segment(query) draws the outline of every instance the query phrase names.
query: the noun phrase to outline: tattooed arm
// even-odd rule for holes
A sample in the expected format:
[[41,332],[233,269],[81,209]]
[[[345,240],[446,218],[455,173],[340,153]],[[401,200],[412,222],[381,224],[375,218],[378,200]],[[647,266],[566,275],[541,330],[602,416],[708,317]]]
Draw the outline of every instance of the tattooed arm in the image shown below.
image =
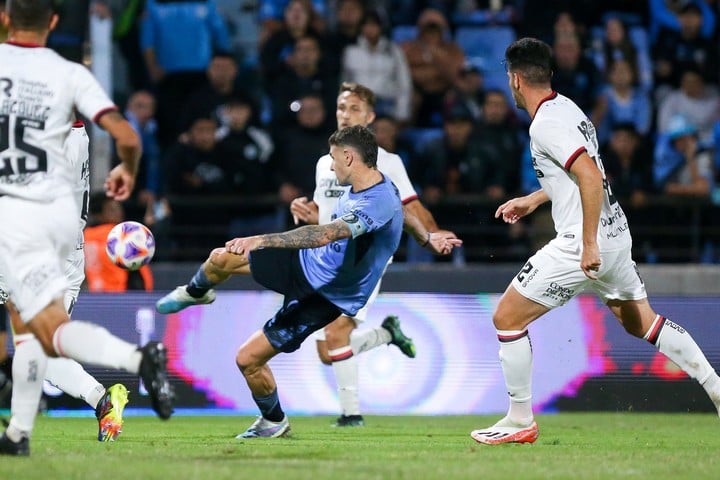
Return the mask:
[[299,249],[320,247],[337,240],[352,237],[350,229],[344,221],[338,219],[330,224],[320,225],[309,225],[285,232],[232,239],[226,243],[226,250],[231,253],[246,256],[252,251],[262,248],[280,248]]

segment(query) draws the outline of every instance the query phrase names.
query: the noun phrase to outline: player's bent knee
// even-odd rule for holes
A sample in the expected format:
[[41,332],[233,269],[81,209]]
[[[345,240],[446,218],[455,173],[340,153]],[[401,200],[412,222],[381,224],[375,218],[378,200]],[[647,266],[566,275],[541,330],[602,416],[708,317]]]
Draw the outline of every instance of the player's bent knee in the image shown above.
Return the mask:
[[[322,342],[318,342],[318,348],[317,350],[318,356],[321,362],[322,363],[326,365],[331,365],[332,361],[329,356],[326,342]],[[320,344],[322,343],[322,347]]]

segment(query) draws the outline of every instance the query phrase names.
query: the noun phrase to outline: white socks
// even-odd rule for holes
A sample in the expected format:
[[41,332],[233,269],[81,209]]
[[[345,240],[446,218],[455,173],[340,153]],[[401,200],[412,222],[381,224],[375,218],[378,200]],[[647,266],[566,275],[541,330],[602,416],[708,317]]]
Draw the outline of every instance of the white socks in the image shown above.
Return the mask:
[[353,330],[350,336],[350,345],[354,354],[357,355],[363,352],[370,350],[379,346],[388,344],[392,339],[390,332],[384,328],[380,327],[369,329]]
[[329,355],[331,359],[338,389],[339,400],[343,415],[360,415],[360,410],[358,388],[358,367],[357,358],[353,355],[353,351],[349,345],[328,351]]
[[533,420],[531,387],[532,367],[532,348],[527,330],[518,331],[514,330],[508,331],[498,329],[497,333],[500,344],[499,355],[507,389],[510,399],[510,405],[507,417],[512,423],[518,426],[529,426]]
[[684,328],[658,314],[655,320],[643,338],[656,346],[657,349],[681,368],[691,377],[697,380],[704,388],[720,412],[720,379],[693,338]]
[[122,340],[112,334],[104,328],[88,322],[75,320],[61,324],[53,335],[53,347],[60,356],[68,357],[83,363],[93,364],[116,369],[122,369],[132,373],[138,373],[142,355],[135,345]]
[[40,343],[34,338],[29,338],[16,345],[12,366],[13,378],[13,384],[11,405],[12,417],[6,432],[8,438],[14,442],[18,442],[24,437],[30,437],[38,410],[46,368],[48,358],[44,352]]
[[105,388],[93,377],[88,373],[84,369],[79,363],[70,358],[49,358],[47,364],[47,369],[45,375],[45,379],[70,396],[84,400],[93,408],[95,408],[105,392]]

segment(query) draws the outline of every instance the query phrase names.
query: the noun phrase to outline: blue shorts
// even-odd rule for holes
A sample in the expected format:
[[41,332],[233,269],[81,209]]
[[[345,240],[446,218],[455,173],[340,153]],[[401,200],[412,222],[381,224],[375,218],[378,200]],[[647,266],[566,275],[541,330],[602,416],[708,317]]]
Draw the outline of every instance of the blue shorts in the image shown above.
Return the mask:
[[307,280],[300,263],[298,250],[269,248],[253,251],[250,256],[250,265],[253,278],[258,284],[284,295],[283,305],[274,316],[265,323],[263,331],[272,346],[279,351],[289,353],[297,350],[305,339],[315,331],[323,328],[341,315],[340,309],[314,290]]

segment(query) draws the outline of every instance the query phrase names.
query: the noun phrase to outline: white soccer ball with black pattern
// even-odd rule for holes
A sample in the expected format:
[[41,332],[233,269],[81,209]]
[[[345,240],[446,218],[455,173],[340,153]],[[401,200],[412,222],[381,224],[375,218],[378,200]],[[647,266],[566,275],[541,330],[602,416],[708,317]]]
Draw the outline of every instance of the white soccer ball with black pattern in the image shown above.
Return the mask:
[[152,260],[155,250],[155,240],[153,235],[149,229],[144,225],[138,222],[130,221],[125,221],[114,226],[108,234],[106,245],[106,252],[111,261],[116,265],[127,270],[136,270],[147,264]]

